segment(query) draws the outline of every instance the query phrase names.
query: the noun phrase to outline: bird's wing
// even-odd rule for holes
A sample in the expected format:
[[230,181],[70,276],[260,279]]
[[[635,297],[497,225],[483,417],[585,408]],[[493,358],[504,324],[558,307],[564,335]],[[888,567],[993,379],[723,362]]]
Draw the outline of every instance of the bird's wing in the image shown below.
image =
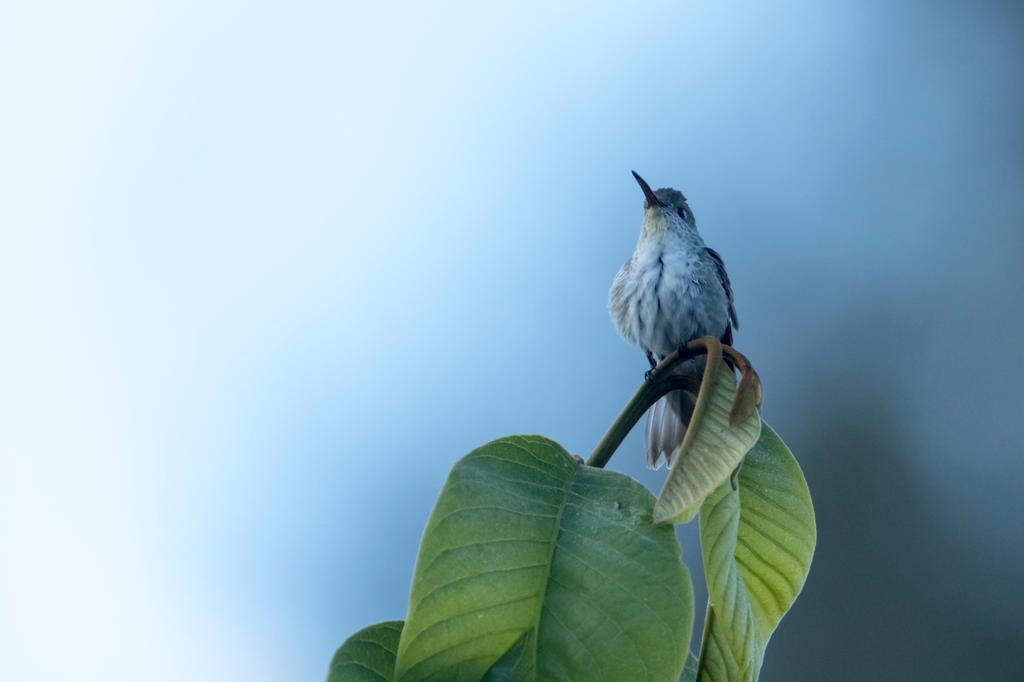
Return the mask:
[[727,273],[725,265],[721,255],[712,248],[706,247],[706,251],[714,263],[717,274],[721,284],[727,295],[729,306],[729,315],[732,323],[732,327],[738,329],[739,325],[734,302],[734,298],[729,277]]

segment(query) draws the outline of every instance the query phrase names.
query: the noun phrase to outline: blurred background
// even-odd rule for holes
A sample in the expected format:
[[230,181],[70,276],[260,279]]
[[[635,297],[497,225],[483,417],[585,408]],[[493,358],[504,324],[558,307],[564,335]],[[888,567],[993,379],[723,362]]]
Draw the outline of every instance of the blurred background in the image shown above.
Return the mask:
[[[806,589],[768,647],[763,680],[1010,680],[1024,671],[1022,475],[1024,219],[1024,24],[1018,2],[680,2],[614,7],[583,3],[434,4],[418,8],[395,2],[8,2],[0,5],[0,604],[0,679],[319,681],[337,644],[366,623],[403,617],[419,535],[454,460],[479,444],[508,433],[543,433],[586,456],[643,377],[644,356],[616,335],[606,311],[606,290],[639,234],[642,198],[629,170],[687,193],[705,238],[729,265],[741,321],[736,345],[752,358],[766,385],[765,416],[790,444],[805,469],[817,507],[820,544]],[[664,473],[645,470],[636,433],[610,464],[658,490]],[[703,600],[694,527],[679,530]]]

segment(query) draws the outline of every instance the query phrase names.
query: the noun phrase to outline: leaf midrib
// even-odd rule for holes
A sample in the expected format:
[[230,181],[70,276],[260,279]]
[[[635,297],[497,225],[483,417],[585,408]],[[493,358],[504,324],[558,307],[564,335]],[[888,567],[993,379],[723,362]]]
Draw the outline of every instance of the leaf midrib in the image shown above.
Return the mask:
[[[723,524],[712,546],[709,557],[719,554],[719,544],[726,540],[732,548],[725,551],[732,563],[727,573],[734,578],[736,585],[732,608],[744,611],[750,623],[750,628],[743,628],[744,642],[734,642],[732,637],[725,637],[727,648],[733,659],[741,668],[739,672],[744,673],[747,667],[746,658],[743,654],[746,636],[754,636],[757,646],[761,646],[761,636],[759,632],[753,602],[746,584],[745,577],[739,567],[735,553],[739,537],[739,527],[742,509],[742,489],[729,491],[718,500],[708,512],[709,518],[714,517],[723,503],[735,497],[735,509],[729,516],[735,515],[734,537],[727,537],[733,533],[724,532],[733,522],[731,518]],[[716,610],[712,601],[712,614]],[[732,582],[727,576],[725,582]],[[706,562],[704,570],[709,570]],[[732,620],[736,622],[735,616]]]
[[539,627],[551,585],[551,576],[553,563],[558,544],[558,540],[561,533],[561,523],[570,495],[573,482],[580,469],[580,465],[576,463],[571,474],[566,480],[562,490],[562,499],[555,517],[554,529],[551,536],[549,552],[543,577],[543,592],[541,593],[535,618],[531,628],[533,632],[532,639],[530,646],[534,676],[535,680],[537,675],[537,651],[539,644]]

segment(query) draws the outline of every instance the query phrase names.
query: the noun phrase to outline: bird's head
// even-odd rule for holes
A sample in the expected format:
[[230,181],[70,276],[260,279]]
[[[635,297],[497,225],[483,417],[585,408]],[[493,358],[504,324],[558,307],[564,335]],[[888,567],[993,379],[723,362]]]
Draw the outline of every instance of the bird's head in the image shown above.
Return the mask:
[[643,178],[633,171],[633,175],[643,191],[645,198],[644,207],[645,211],[644,222],[644,229],[651,234],[670,229],[683,229],[696,230],[696,224],[694,216],[684,195],[678,190],[671,188],[663,188],[653,191]]

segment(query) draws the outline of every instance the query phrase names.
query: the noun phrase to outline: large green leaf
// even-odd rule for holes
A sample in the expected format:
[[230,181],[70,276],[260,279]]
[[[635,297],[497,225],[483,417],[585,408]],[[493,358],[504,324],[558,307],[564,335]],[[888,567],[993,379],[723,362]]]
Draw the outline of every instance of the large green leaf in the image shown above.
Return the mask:
[[334,655],[329,668],[327,682],[390,682],[393,678],[395,658],[403,623],[399,621],[386,621],[360,630],[345,641]]
[[700,531],[710,604],[699,677],[700,682],[736,682],[756,680],[769,638],[802,589],[810,567],[816,541],[815,517],[808,487],[798,464],[788,448],[772,429],[764,424],[759,440],[746,456],[738,477],[737,490],[728,481],[707,498],[701,510]]
[[673,458],[673,462],[655,506],[653,517],[655,523],[681,523],[689,521],[696,514],[705,498],[727,480],[760,435],[761,420],[756,408],[759,403],[760,384],[752,370],[746,375],[756,382],[737,399],[737,385],[734,371],[722,361],[722,345],[714,338],[691,343],[699,343],[707,348],[706,367],[693,413],[682,443]]
[[677,680],[682,670],[693,619],[691,582],[672,528],[652,525],[653,495],[625,475],[586,466],[553,441],[539,437],[516,436],[497,440],[470,453],[453,468],[428,523],[418,556],[408,614],[398,651],[395,680],[473,680]]

